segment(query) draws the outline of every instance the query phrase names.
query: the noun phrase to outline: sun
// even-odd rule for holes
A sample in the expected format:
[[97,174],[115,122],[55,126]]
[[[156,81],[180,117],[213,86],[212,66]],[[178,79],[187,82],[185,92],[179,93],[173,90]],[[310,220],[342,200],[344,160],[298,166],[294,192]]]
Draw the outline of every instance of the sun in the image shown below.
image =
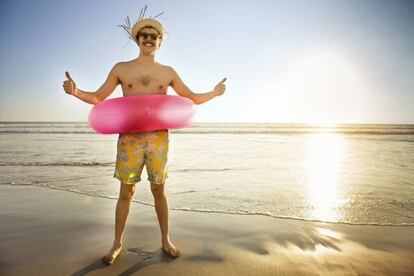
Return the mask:
[[272,116],[275,118],[288,118],[292,121],[304,123],[309,125],[331,127],[350,122],[355,121],[365,115],[367,108],[372,102],[372,90],[366,80],[360,67],[350,56],[331,49],[315,49],[305,52],[290,60],[289,64],[280,69],[280,74],[276,76],[271,87],[272,95],[273,100],[269,100],[274,107]]

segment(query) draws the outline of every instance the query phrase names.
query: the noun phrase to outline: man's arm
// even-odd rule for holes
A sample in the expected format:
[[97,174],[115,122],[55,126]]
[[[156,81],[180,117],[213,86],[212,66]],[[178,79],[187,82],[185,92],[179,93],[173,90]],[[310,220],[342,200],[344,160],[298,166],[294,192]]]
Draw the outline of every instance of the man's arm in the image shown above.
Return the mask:
[[116,86],[120,83],[118,76],[119,67],[119,63],[113,67],[108,76],[104,84],[95,92],[88,92],[77,88],[75,83],[67,71],[66,76],[68,80],[64,82],[64,86],[65,92],[74,96],[80,99],[85,102],[92,104],[97,104],[101,102],[105,99],[115,90]]
[[226,78],[225,78],[215,86],[215,87],[212,91],[205,93],[195,93],[188,88],[184,83],[178,74],[174,69],[170,67],[173,77],[172,81],[171,86],[175,91],[178,95],[191,99],[195,104],[201,104],[205,102],[210,100],[215,97],[223,94],[225,90],[225,86],[224,81],[225,83]]

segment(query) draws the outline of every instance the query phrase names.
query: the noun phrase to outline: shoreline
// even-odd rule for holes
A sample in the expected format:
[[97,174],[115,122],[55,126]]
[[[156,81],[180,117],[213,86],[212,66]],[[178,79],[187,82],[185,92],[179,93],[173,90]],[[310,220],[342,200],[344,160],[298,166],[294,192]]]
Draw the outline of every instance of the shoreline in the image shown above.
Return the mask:
[[[247,213],[227,211],[215,210],[189,209],[179,208],[170,207],[169,210],[188,212],[204,213],[217,214],[238,215],[245,216],[260,216],[284,220],[291,220],[315,223],[319,223],[337,225],[362,226],[368,226],[401,227],[414,227],[414,224],[408,223],[404,224],[382,223],[357,223],[337,221],[338,222],[330,221],[325,221],[317,220],[295,217],[271,215],[263,213]],[[88,196],[106,199],[113,200],[117,200],[117,198],[115,197],[99,195],[82,192],[74,190],[70,190],[58,187],[52,186],[32,184],[20,184],[4,183],[3,185],[7,185],[13,187],[17,187],[21,186],[28,187],[36,187],[40,188],[57,190],[72,193]],[[132,199],[133,203],[154,207],[154,204]]]
[[0,227],[0,247],[4,253],[0,259],[0,274],[11,275],[82,275],[86,274],[121,275],[164,275],[168,270],[168,275],[289,275],[354,275],[358,274],[379,275],[408,275],[414,271],[414,226],[347,225],[253,215],[237,216],[230,214],[177,210],[170,210],[170,240],[184,253],[180,258],[173,260],[162,254],[159,228],[154,207],[133,202],[124,235],[124,247],[121,254],[113,265],[107,267],[101,263],[101,257],[107,253],[113,240],[114,216],[116,200],[57,189],[37,189],[42,186],[2,185],[0,189],[0,212],[2,220]]

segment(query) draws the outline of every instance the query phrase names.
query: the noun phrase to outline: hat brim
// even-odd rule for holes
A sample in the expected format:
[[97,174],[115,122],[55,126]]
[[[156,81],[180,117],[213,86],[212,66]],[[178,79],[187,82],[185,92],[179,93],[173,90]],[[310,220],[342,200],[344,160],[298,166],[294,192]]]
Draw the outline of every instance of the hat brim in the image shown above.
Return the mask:
[[148,26],[152,27],[158,31],[161,37],[161,39],[163,39],[165,35],[165,31],[164,28],[160,22],[154,19],[144,19],[136,22],[131,31],[131,37],[137,44],[138,42],[137,37],[136,37],[139,31],[147,26]]

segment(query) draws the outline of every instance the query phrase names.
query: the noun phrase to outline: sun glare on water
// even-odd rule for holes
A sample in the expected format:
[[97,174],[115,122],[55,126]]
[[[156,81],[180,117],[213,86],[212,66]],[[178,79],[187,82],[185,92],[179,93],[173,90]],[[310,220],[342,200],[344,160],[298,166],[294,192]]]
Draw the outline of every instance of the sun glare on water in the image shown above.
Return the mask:
[[341,180],[340,175],[342,171],[342,163],[344,151],[344,142],[342,136],[334,133],[320,133],[309,136],[306,147],[305,160],[305,167],[307,179],[306,184],[307,195],[309,207],[307,215],[313,219],[324,221],[337,221],[341,219],[340,206],[343,204],[341,195],[338,186]]

